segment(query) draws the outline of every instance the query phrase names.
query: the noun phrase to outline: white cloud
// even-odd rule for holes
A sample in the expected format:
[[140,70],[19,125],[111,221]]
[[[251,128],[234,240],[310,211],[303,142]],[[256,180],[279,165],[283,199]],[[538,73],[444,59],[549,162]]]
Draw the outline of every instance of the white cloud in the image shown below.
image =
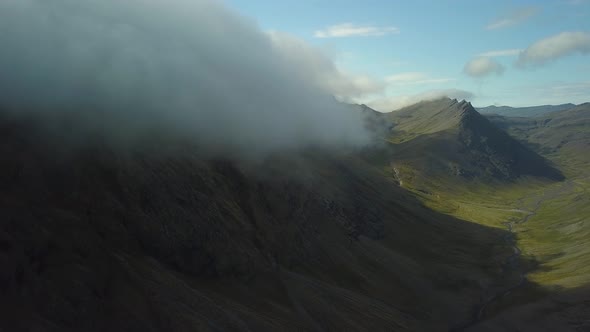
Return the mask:
[[486,26],[486,30],[492,30],[506,28],[520,23],[528,19],[536,14],[540,10],[536,7],[531,6],[514,10],[501,17],[500,17]]
[[465,64],[464,69],[464,73],[472,77],[479,78],[485,77],[493,74],[500,75],[504,70],[504,66],[492,59],[488,57],[478,57],[471,60]]
[[521,66],[536,65],[541,65],[555,60],[562,57],[578,53],[583,54],[590,54],[590,33],[586,32],[562,32],[562,33],[537,41],[525,49],[520,55],[517,64]]
[[[343,77],[334,87],[334,95],[338,96],[345,99],[352,100],[359,97],[383,92],[386,87],[385,83],[374,78],[366,75],[350,74],[346,72],[342,72]],[[350,87],[349,89],[345,89],[346,85]],[[341,86],[344,82],[345,86]]]
[[376,110],[383,112],[387,112],[399,109],[426,100],[434,100],[446,97],[450,98],[471,100],[476,96],[469,91],[457,89],[441,89],[439,90],[429,90],[418,94],[390,96],[383,98],[367,102],[366,104]]
[[195,142],[215,153],[260,153],[312,145],[362,144],[367,139],[360,113],[333,101],[333,94],[355,96],[380,89],[369,77],[351,76],[338,70],[328,55],[298,39],[284,35],[264,33],[253,20],[245,18],[216,0],[179,0],[157,1],[127,0],[78,1],[66,0],[0,0],[0,89],[4,108],[58,121],[66,114],[75,114],[78,122],[68,125],[67,129],[81,135],[77,140],[85,142],[86,135],[98,134],[117,143],[121,141],[134,141],[156,130],[166,134],[194,138]]
[[434,78],[425,73],[419,72],[406,72],[392,75],[385,78],[386,82],[392,85],[410,85],[429,84],[444,83],[456,80],[453,78]]
[[480,57],[492,57],[513,56],[518,55],[524,50],[520,49],[507,49],[503,50],[494,50],[481,53],[476,56]]
[[400,30],[396,27],[390,26],[378,27],[380,26],[362,25],[357,25],[350,23],[344,23],[342,24],[334,25],[322,30],[315,31],[314,36],[318,38],[325,38],[348,37],[361,37],[378,36],[382,36],[390,34],[399,34]]
[[312,84],[316,84],[322,91],[327,91],[342,100],[350,101],[363,96],[382,92],[385,88],[385,83],[366,75],[362,75],[350,73],[340,70],[330,56],[321,50],[309,44],[303,40],[288,34],[274,31],[268,33],[278,53],[280,54],[291,62],[309,70],[307,80]]

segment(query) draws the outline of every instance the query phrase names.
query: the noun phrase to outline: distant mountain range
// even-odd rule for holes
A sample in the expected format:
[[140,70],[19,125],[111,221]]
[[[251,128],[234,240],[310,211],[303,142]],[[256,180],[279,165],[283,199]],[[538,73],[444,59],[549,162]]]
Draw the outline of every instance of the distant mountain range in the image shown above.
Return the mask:
[[570,161],[582,158],[590,162],[590,103],[585,103],[563,110],[549,113],[535,117],[517,118],[492,114],[486,116],[493,124],[509,133],[512,136],[528,144],[532,147],[537,147],[541,153],[547,154],[558,153],[563,156],[567,155]]
[[545,105],[525,107],[496,106],[491,106],[476,108],[479,113],[486,114],[495,114],[504,116],[519,117],[531,117],[538,116],[554,112],[570,109],[577,105],[570,103],[566,104],[556,105]]

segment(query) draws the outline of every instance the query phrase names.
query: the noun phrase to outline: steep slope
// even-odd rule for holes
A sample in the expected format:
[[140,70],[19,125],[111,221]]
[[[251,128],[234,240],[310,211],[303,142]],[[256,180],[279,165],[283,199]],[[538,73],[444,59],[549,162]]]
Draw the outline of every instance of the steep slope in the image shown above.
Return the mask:
[[[482,116],[468,102],[446,99],[424,102],[388,114],[394,125],[389,138],[394,151],[396,168],[403,174],[410,170],[412,174],[405,176],[409,182],[425,176],[442,179],[450,177],[488,181],[503,180],[510,180],[523,176],[532,176],[558,180],[562,178],[561,174],[544,159],[499,129]],[[405,168],[406,172],[400,171]]]
[[[590,120],[590,103],[586,103],[569,110],[556,112],[538,118],[524,118],[492,117],[491,120],[503,127],[513,135],[558,165],[568,177],[565,183],[559,188],[563,188],[558,195],[549,199],[543,204],[526,229],[525,248],[543,258],[542,262],[547,266],[547,272],[538,274],[534,277],[541,282],[565,287],[582,286],[586,283],[590,284],[590,270],[588,270],[590,253],[590,225],[586,222],[590,216],[588,192],[590,188]],[[553,189],[544,189],[544,195]],[[558,251],[560,255],[550,255]]]
[[492,114],[504,116],[515,117],[532,117],[541,116],[549,113],[554,112],[570,109],[575,107],[575,104],[567,103],[568,104],[554,105],[547,105],[524,107],[496,106],[493,105],[485,107],[477,108],[477,111],[483,114]]
[[2,120],[0,139],[1,220],[0,225],[0,310],[0,329],[7,331],[51,330],[56,331],[270,331],[341,330],[352,331],[445,330],[470,319],[479,305],[482,291],[502,282],[501,257],[511,253],[501,240],[506,232],[472,224],[429,210],[356,152],[310,151],[285,156],[277,155],[264,162],[255,164],[206,159],[188,143],[152,136],[142,146],[116,149],[100,143],[67,147],[53,142],[33,124]]
[[[511,286],[489,296],[489,301],[482,308],[480,317],[467,325],[469,331],[489,331],[508,330],[531,331],[581,331],[590,328],[587,318],[590,314],[588,303],[590,280],[590,226],[588,222],[590,215],[590,167],[590,104],[583,104],[570,109],[532,118],[491,115],[486,116],[493,124],[504,130],[531,150],[548,159],[565,174],[565,180],[558,182],[538,181],[529,177],[508,183],[497,183],[474,186],[453,186],[453,182],[447,182],[445,186],[432,186],[438,179],[435,174],[428,180],[422,190],[429,191],[430,195],[422,195],[424,201],[430,206],[455,216],[488,225],[508,228],[514,235],[505,239],[514,244],[515,256],[520,258],[520,262],[508,261],[507,268],[521,271],[521,278],[515,280]],[[535,263],[522,265],[528,261]]]
[[590,146],[590,103],[585,103],[564,111],[554,112],[540,117],[528,118],[489,116],[490,121],[509,132],[511,135],[526,143],[532,148],[550,157],[565,168],[570,168],[574,162],[578,161],[578,164],[590,162],[590,158],[588,153]]

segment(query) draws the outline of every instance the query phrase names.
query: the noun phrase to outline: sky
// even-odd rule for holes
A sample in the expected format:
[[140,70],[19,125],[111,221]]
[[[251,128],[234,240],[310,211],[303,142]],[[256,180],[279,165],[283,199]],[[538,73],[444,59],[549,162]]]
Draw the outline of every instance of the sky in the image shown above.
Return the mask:
[[453,98],[470,100],[476,107],[492,105],[526,106],[546,104],[579,103],[590,101],[590,0],[498,1],[450,0],[445,1],[343,0],[280,0],[224,0],[227,7],[252,20],[265,32],[287,34],[303,41],[330,57],[340,72],[359,88],[349,95],[343,93],[340,98],[350,101],[367,104],[380,111],[390,111],[424,99],[430,99],[445,95]]

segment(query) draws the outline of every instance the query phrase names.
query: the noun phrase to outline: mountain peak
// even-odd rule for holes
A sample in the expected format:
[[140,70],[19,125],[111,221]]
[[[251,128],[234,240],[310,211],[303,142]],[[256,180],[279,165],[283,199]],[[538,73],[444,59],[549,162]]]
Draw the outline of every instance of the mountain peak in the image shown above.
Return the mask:
[[406,132],[410,132],[423,134],[439,132],[456,128],[469,116],[481,116],[473,107],[470,102],[463,100],[451,99],[446,97],[435,100],[425,101],[406,107],[394,112],[388,113],[390,118],[398,128]]
[[524,146],[494,125],[477,111],[469,101],[445,98],[438,100],[417,104],[389,114],[394,124],[391,137],[391,141],[402,145],[404,156],[416,163],[415,168],[423,168],[427,172],[449,172],[467,177],[477,177],[501,179],[510,179],[523,175],[530,175],[557,179],[561,179],[561,174],[550,166],[544,159]]

